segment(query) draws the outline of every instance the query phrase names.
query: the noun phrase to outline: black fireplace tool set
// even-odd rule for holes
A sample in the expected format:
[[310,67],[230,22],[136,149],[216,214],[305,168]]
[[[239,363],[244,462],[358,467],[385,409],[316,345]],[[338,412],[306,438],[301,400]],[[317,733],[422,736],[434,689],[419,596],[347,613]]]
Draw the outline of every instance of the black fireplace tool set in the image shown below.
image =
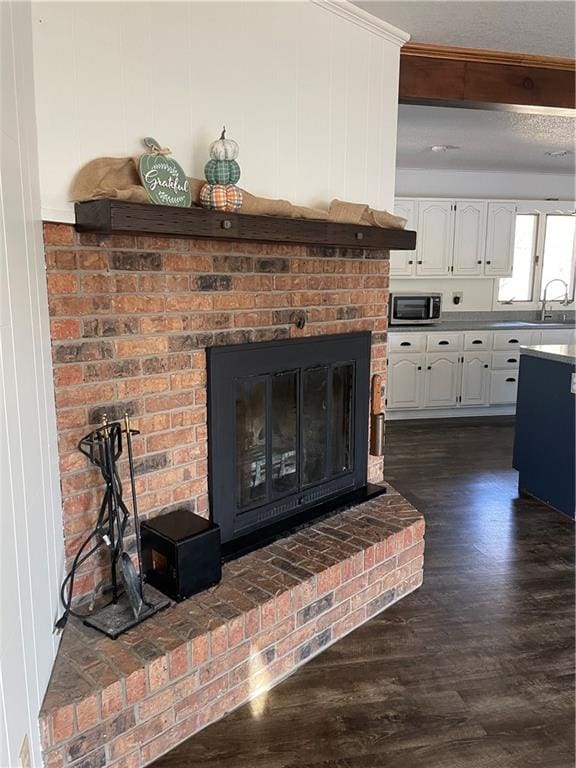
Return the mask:
[[[61,587],[61,599],[65,609],[55,628],[60,631],[65,625],[69,614],[83,619],[84,623],[101,631],[112,638],[140,623],[168,605],[170,600],[143,582],[142,554],[136,492],[132,438],[140,432],[131,428],[129,416],[125,413],[124,422],[109,422],[105,414],[102,420],[102,426],[85,436],[77,447],[100,471],[106,486],[95,527],[79,549]],[[75,575],[82,564],[102,547],[108,548],[110,558],[110,582],[103,581],[96,587],[90,607],[92,611],[86,615],[76,613],[71,607]],[[131,487],[133,524],[136,541],[137,568],[125,547],[125,533],[131,514],[123,499],[123,489],[118,470],[118,462],[123,451],[123,434],[126,444]],[[102,607],[92,610],[99,595],[111,591],[111,600]]]

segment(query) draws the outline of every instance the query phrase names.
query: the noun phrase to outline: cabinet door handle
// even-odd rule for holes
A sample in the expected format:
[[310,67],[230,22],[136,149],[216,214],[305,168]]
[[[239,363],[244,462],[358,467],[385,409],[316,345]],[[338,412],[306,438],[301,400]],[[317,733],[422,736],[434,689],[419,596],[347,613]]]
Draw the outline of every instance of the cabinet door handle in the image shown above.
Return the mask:
[[508,361],[506,362],[511,363],[516,363],[519,361],[515,358],[510,358],[506,360]]
[[482,344],[483,342],[484,341],[480,339],[476,339],[472,341],[472,344]]
[[413,265],[414,261],[413,263],[413,260],[409,260],[408,263],[408,265]]
[[429,365],[428,367],[427,365],[427,370],[431,370],[432,368],[433,367]]
[[418,263],[420,265],[423,263],[422,260],[418,260],[417,264]]
[[449,341],[444,340],[440,340],[438,343],[438,346],[443,345],[449,345]]
[[518,344],[519,342],[519,340],[514,338],[510,339],[508,341],[509,344]]
[[400,343],[400,346],[404,347],[411,346],[411,342],[405,341]]
[[489,365],[488,364],[484,364],[484,368],[487,368],[485,369],[489,368]]
[[479,260],[477,262],[478,265],[480,265],[483,263],[481,262],[483,261]]
[[491,260],[487,260],[486,263],[488,265],[492,264],[491,263]]
[[516,379],[511,377],[512,378],[508,378],[507,377],[506,382],[512,383],[516,382]]
[[422,369],[422,366],[418,366],[417,369],[419,371],[423,370]]

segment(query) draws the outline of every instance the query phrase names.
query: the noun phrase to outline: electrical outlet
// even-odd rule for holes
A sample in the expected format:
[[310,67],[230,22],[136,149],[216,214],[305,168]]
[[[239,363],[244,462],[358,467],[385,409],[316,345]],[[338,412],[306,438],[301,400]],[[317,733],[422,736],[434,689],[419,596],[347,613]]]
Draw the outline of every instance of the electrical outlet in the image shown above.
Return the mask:
[[463,292],[453,292],[452,295],[452,301],[454,305],[458,305],[462,303],[463,299]]
[[31,768],[30,750],[29,745],[28,735],[25,735],[20,751],[18,761],[18,768]]
[[570,390],[572,394],[576,394],[576,373],[572,373],[571,376],[571,388]]

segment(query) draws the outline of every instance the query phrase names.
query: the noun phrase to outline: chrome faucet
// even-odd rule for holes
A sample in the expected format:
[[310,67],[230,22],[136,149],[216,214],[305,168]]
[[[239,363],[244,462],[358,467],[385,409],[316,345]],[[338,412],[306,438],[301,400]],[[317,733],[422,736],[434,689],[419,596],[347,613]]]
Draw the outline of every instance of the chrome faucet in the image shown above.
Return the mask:
[[563,284],[564,288],[564,297],[561,303],[565,306],[569,304],[568,291],[569,291],[568,284],[563,280],[559,278],[554,278],[547,282],[544,288],[542,303],[541,318],[541,322],[552,317],[552,315],[547,313],[546,307],[547,297],[547,292],[549,285],[555,282],[559,282]]

